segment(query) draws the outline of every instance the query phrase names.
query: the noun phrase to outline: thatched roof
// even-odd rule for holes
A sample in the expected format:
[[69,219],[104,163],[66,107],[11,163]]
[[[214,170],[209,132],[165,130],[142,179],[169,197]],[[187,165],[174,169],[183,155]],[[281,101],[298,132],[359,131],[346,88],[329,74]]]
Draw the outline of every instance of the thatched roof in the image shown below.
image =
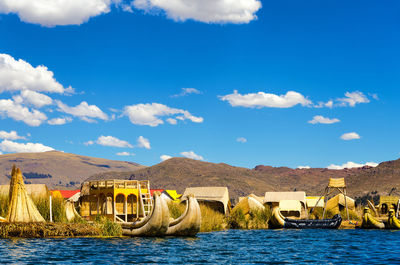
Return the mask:
[[[324,201],[325,197],[323,195],[322,197],[318,196],[307,196],[306,198],[307,206],[308,208],[321,207],[323,208],[324,206]],[[318,206],[317,204],[318,201]]]
[[11,177],[9,192],[9,201],[10,199],[9,207],[7,215],[7,222],[43,222],[45,221],[39,212],[37,208],[28,194],[25,186],[22,174],[19,168],[15,168],[15,165],[12,170]]
[[301,202],[298,200],[281,200],[279,203],[279,210],[282,211],[294,212],[295,211],[300,213],[298,214],[301,214],[302,206],[301,207]]
[[283,200],[295,200],[299,201],[304,205],[302,206],[306,207],[306,193],[303,191],[298,191],[294,192],[266,192],[265,195],[264,199],[264,203],[278,203]]
[[326,210],[330,210],[336,208],[340,206],[345,206],[345,202],[346,204],[347,202],[347,207],[350,209],[355,209],[355,200],[347,196],[346,197],[346,203],[344,195],[340,193],[327,201],[326,208]]
[[188,195],[193,194],[198,201],[215,201],[220,202],[224,205],[224,209],[225,213],[228,211],[229,199],[229,195],[228,188],[226,187],[189,187],[191,188],[186,188],[184,193],[182,197],[182,200],[188,197]]

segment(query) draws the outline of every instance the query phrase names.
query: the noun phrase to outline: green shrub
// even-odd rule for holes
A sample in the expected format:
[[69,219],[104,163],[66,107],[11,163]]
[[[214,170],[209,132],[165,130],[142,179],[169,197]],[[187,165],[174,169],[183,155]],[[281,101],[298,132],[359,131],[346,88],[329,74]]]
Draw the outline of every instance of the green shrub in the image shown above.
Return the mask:
[[169,202],[168,205],[170,216],[171,217],[175,219],[181,216],[184,212],[186,208],[186,207],[185,203],[181,203]]
[[116,223],[115,223],[106,217],[104,216],[97,215],[94,221],[97,226],[98,227],[99,227],[102,232],[102,235],[105,236],[113,236],[111,237],[121,236],[122,234],[122,228],[120,224]]
[[222,213],[218,212],[207,206],[203,204],[200,204],[201,216],[201,226],[200,231],[203,232],[219,231],[225,229],[226,227],[225,217]]

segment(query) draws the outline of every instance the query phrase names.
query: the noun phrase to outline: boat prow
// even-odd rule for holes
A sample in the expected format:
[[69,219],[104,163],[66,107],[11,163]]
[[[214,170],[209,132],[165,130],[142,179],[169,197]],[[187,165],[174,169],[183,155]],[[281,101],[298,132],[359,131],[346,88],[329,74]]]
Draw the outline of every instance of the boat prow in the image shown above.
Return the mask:
[[273,228],[283,228],[306,229],[337,229],[341,225],[342,219],[340,215],[335,215],[332,219],[310,220],[303,220],[305,219],[296,220],[284,217],[280,212],[278,207],[274,207],[271,218],[270,223]]
[[394,209],[390,209],[389,212],[388,222],[387,225],[388,223],[388,228],[391,229],[400,229],[400,220],[397,218],[396,218]]
[[285,223],[285,218],[280,212],[279,207],[274,207],[272,213],[269,224],[271,225],[271,228],[283,228]]
[[154,205],[150,214],[140,221],[132,223],[122,223],[122,234],[126,236],[163,236],[167,231],[169,224],[169,211],[168,206],[165,200],[161,197],[160,197],[159,193],[155,192],[153,197]]
[[178,218],[172,221],[169,225],[166,235],[179,236],[194,236],[200,231],[201,221],[201,214],[200,207],[196,199],[193,195],[189,195],[186,201],[186,208],[184,213]]
[[371,215],[369,207],[365,207],[364,210],[364,214],[361,226],[361,228],[368,229],[381,229],[385,228],[385,224]]

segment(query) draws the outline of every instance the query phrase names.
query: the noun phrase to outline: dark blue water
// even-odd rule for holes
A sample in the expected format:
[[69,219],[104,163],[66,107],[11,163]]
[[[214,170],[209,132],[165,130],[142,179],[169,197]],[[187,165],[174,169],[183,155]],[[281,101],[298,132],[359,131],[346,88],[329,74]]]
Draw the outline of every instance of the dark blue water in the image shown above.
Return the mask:
[[280,264],[284,263],[351,264],[367,263],[376,264],[400,264],[400,231],[354,230],[255,230],[249,231],[231,230],[220,232],[198,234],[197,238],[118,238],[96,239],[91,238],[45,239],[14,239],[0,240],[0,263],[25,263],[29,264],[48,263],[58,264],[83,263],[101,264],[132,263],[172,263],[202,264],[206,263],[217,264],[252,264],[261,263]]

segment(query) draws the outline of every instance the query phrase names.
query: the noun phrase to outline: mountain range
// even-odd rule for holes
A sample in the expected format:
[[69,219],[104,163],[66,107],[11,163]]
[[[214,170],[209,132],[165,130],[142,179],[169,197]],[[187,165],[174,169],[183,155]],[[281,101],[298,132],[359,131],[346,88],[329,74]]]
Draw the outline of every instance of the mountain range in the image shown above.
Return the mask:
[[172,158],[158,164],[148,167],[133,162],[117,161],[91,157],[55,151],[40,153],[24,153],[0,155],[0,184],[8,184],[12,165],[16,164],[23,172],[27,183],[44,183],[51,189],[77,189],[84,181],[106,179],[129,179],[150,180],[152,188],[161,189],[175,189],[179,192],[183,192],[186,187],[203,186],[228,186],[231,198],[236,198],[253,193],[260,196],[264,195],[266,191],[306,191],[307,195],[318,195],[322,194],[330,178],[345,177],[349,196],[357,198],[368,196],[387,195],[400,195],[400,159],[381,163],[376,167],[365,166],[358,168],[336,170],[323,168],[295,169],[284,167],[274,167],[262,165],[256,166],[252,169],[232,166],[224,163],[213,163],[184,158]]

